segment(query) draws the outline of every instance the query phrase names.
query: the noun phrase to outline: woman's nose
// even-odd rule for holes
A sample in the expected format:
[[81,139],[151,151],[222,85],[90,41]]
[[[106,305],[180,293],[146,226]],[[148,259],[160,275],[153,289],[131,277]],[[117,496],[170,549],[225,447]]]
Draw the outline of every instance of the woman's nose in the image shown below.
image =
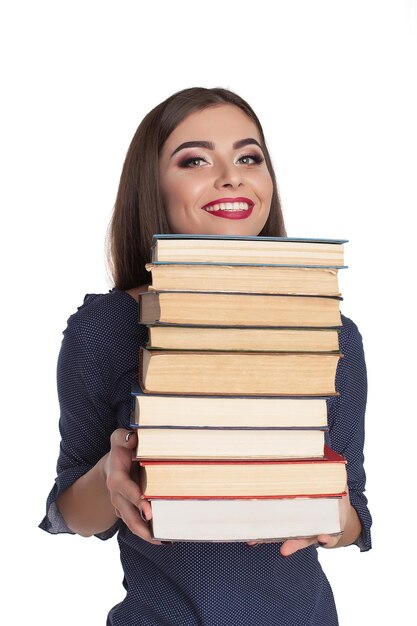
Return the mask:
[[215,187],[219,189],[225,187],[236,188],[243,184],[243,180],[242,173],[241,169],[237,166],[233,164],[226,164],[226,163],[218,166],[215,183]]

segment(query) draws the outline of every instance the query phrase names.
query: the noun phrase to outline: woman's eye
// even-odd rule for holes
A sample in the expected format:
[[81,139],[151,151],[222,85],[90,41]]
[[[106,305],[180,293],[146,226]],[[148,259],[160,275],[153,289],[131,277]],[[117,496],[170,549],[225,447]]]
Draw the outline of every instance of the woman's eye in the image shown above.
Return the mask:
[[192,158],[187,158],[182,161],[179,163],[180,167],[185,168],[193,168],[200,167],[202,161],[203,162],[207,162],[201,157],[190,157]]
[[238,161],[243,163],[245,165],[258,164],[263,162],[264,160],[263,158],[257,155],[245,155],[241,157],[240,157]]
[[[186,158],[179,162],[179,168],[188,168],[192,169],[202,167],[209,162],[203,157],[194,156]],[[258,155],[244,155],[238,159],[236,162],[245,165],[254,165],[262,163],[264,160],[264,158]]]

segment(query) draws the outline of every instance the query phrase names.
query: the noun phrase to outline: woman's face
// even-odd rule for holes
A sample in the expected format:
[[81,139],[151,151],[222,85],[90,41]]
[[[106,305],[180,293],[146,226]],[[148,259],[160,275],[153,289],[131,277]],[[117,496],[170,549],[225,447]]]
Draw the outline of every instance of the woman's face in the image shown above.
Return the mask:
[[226,104],[213,106],[191,114],[180,123],[167,139],[161,152],[159,164],[160,185],[170,226],[174,233],[226,235],[258,235],[265,223],[269,214],[273,190],[272,180],[266,165],[256,124],[240,109],[233,105]]

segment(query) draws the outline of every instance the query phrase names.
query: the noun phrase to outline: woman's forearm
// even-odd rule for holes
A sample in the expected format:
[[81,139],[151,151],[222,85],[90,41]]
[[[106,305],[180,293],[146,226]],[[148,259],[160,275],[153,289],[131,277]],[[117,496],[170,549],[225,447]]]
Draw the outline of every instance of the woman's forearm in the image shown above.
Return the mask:
[[111,503],[109,492],[106,485],[106,477],[104,469],[107,456],[106,454],[96,465],[68,488],[57,500],[57,505],[69,529],[78,534],[86,537],[109,529],[117,519],[115,510]]

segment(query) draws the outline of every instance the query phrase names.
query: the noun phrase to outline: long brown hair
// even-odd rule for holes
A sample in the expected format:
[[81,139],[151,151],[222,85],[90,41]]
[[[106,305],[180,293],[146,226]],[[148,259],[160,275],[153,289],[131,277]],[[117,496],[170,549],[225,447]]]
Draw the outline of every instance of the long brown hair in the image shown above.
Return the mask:
[[253,120],[258,129],[267,166],[273,182],[273,193],[270,212],[267,221],[260,234],[264,236],[286,236],[285,228],[275,175],[261,125],[255,113],[247,102],[231,91],[221,88],[204,88],[194,87],[177,92],[161,103],[148,113],[139,126],[131,142],[125,159],[113,213],[109,228],[109,264],[116,289],[126,290],[149,282],[150,276],[144,266],[149,261],[152,236],[157,233],[171,233],[166,216],[159,185],[158,175],[159,155],[166,140],[176,127],[191,113],[212,106],[223,104],[231,104],[237,106]]

